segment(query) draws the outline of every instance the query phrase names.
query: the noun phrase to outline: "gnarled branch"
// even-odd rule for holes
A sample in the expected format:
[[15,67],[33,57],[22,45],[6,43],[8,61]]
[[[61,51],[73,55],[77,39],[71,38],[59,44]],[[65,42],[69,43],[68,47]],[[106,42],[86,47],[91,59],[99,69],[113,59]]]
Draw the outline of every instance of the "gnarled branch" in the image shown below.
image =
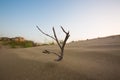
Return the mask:
[[52,53],[58,56],[58,59],[54,60],[57,61],[61,61],[63,59],[64,49],[65,46],[68,39],[70,35],[69,34],[69,30],[67,33],[61,25],[62,32],[63,31],[66,35],[66,36],[62,44],[61,45],[56,35],[56,33],[54,27],[52,28],[54,35],[54,37],[49,35],[50,34],[47,34],[41,30],[38,26],[36,26],[40,32],[49,37],[55,40],[57,43],[61,51],[60,54],[54,53],[56,52],[51,52],[47,50],[45,50],[42,52],[48,54]]
[[59,47],[62,48],[59,41],[58,40],[57,35],[56,37],[56,33],[54,28],[53,26],[53,31],[55,39]]
[[55,38],[54,37],[49,35],[44,32],[37,26],[36,26],[40,32],[49,37],[55,40]]

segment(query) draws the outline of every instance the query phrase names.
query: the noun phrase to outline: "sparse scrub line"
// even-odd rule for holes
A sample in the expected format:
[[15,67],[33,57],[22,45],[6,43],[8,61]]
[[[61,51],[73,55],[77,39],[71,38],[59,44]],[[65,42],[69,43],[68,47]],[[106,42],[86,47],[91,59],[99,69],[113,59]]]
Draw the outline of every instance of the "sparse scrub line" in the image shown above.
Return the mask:
[[2,37],[0,40],[1,43],[0,44],[4,46],[8,46],[12,48],[25,48],[38,46],[36,42],[35,44],[34,42],[29,40],[25,40],[25,39],[21,37],[11,38],[6,37]]

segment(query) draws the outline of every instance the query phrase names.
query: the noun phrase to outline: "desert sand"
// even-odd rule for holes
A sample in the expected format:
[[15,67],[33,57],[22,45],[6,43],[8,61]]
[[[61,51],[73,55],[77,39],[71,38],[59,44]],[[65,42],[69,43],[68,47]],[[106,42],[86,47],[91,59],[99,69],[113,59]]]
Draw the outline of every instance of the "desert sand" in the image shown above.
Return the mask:
[[58,57],[53,54],[44,54],[41,52],[45,49],[47,49],[55,52],[59,52],[59,47],[58,49],[57,45],[49,46],[42,46],[30,48],[22,48],[12,49],[0,48],[0,80],[120,80],[120,36],[111,36],[113,37],[98,38],[90,40],[81,41],[77,41],[69,43],[66,45],[64,54],[64,58],[63,60],[59,62],[56,62],[53,60],[57,58]]

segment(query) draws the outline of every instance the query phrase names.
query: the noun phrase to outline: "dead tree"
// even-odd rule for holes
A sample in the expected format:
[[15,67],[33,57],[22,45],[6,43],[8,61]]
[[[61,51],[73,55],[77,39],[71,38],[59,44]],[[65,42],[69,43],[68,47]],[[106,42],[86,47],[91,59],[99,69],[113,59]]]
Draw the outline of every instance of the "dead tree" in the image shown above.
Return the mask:
[[60,49],[60,53],[57,53],[46,50],[45,50],[42,52],[48,54],[52,53],[56,55],[57,57],[58,55],[58,59],[55,59],[55,61],[61,61],[63,59],[64,53],[64,48],[68,39],[70,35],[69,34],[69,30],[67,33],[61,25],[61,28],[62,30],[66,35],[62,43],[60,43],[57,37],[54,27],[52,28],[54,36],[54,37],[48,34],[47,34],[41,30],[38,26],[36,26],[41,33],[55,40],[57,43]]

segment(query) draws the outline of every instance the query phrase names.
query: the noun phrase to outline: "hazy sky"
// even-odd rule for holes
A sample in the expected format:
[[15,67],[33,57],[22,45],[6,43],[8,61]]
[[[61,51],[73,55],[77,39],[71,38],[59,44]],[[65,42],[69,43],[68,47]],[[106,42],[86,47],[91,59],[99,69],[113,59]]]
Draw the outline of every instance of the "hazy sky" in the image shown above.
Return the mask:
[[53,35],[52,32],[52,27],[54,26],[59,37],[61,40],[64,35],[61,30],[60,27],[61,24],[65,29],[70,31],[70,36],[71,34],[69,41],[76,40],[86,39],[105,36],[120,34],[120,0],[0,0],[0,36],[5,36],[9,37],[22,36],[26,38],[27,39],[33,40],[39,42],[46,42],[50,40],[48,39],[52,40],[51,39],[42,34],[37,30],[36,25],[37,25],[47,33]]

